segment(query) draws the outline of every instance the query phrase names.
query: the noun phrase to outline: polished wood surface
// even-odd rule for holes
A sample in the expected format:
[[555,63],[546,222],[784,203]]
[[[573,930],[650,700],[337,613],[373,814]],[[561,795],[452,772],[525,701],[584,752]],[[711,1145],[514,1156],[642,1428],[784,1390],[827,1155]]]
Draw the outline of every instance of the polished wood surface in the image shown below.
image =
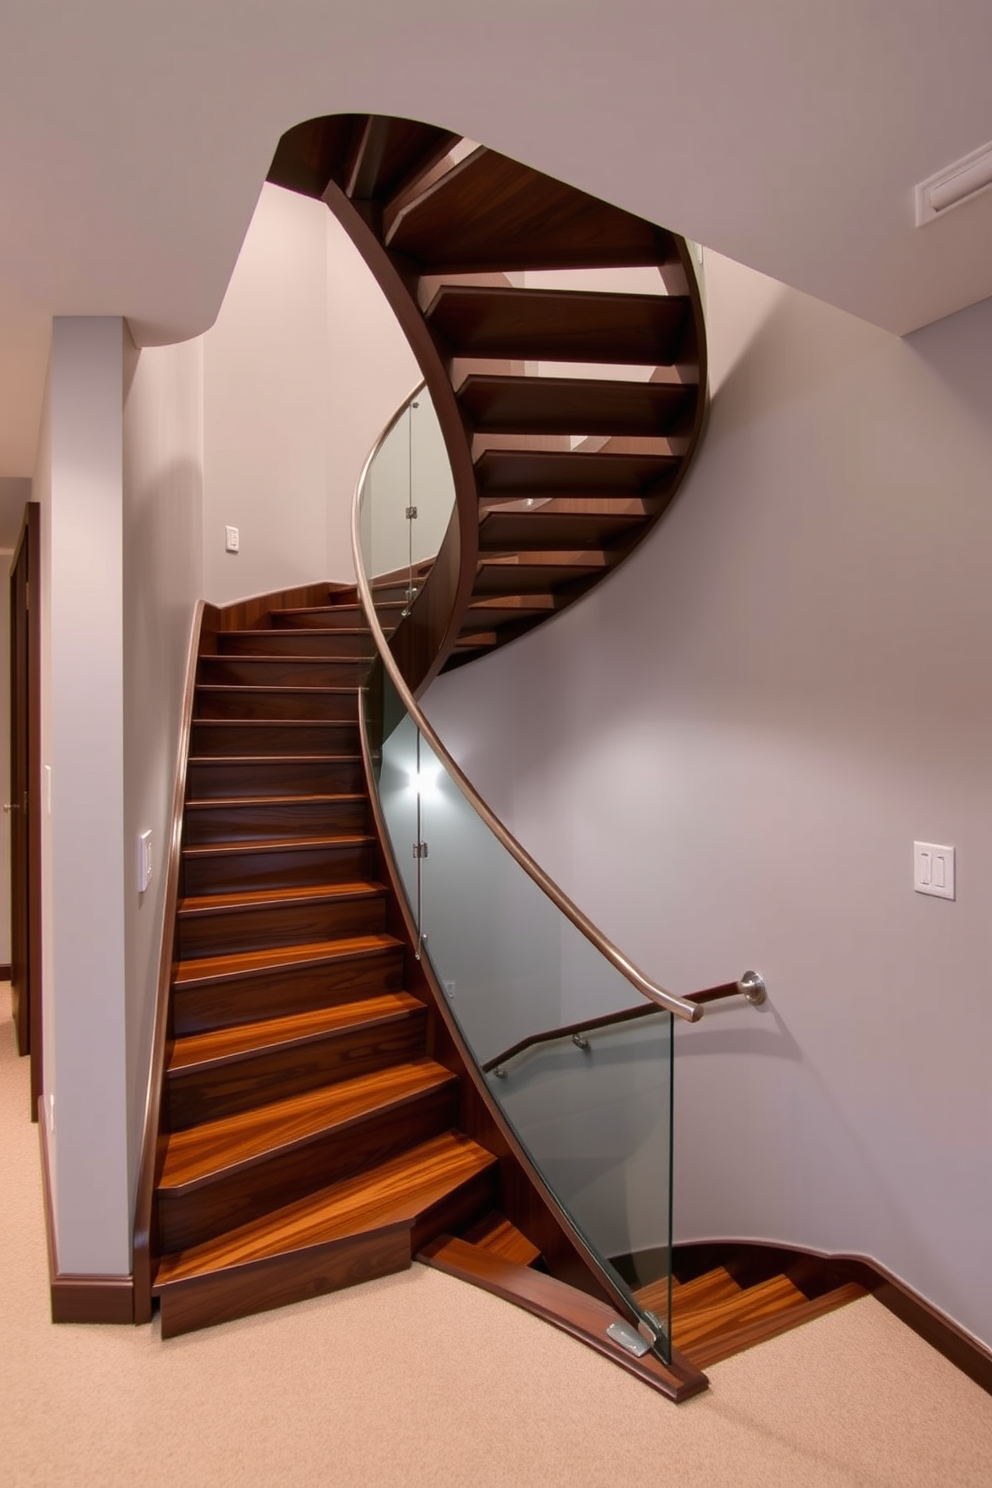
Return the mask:
[[650,520],[643,503],[637,501],[635,511],[619,511],[607,509],[595,513],[560,510],[549,503],[538,512],[521,512],[489,508],[480,517],[479,540],[480,553],[513,553],[522,549],[555,551],[572,548],[606,549],[615,541],[626,537]]
[[[466,663],[517,637],[543,617],[480,628],[472,611],[479,596],[511,599],[523,592],[543,595],[536,578],[501,589],[502,574],[476,562],[480,544],[475,522],[486,514],[472,496],[521,498],[521,513],[490,523],[484,551],[527,551],[524,503],[535,518],[550,497],[576,501],[593,494],[620,503],[631,518],[630,499],[644,499],[642,519],[582,524],[541,522],[532,547],[548,551],[565,537],[587,552],[608,543],[611,560],[620,561],[641,541],[675,494],[700,436],[706,407],[706,352],[701,300],[688,246],[672,233],[484,147],[474,147],[461,159],[445,154],[453,140],[425,125],[369,116],[363,122],[315,121],[281,141],[270,178],[299,188],[304,179],[334,212],[380,283],[422,369],[452,467],[458,521],[450,523],[435,562],[392,640],[393,655],[415,695],[441,670]],[[657,293],[614,293],[590,280],[553,289],[509,282],[520,271],[615,268],[635,264],[657,269]],[[606,574],[578,578],[563,568],[548,578],[547,595],[564,608]],[[403,185],[379,171],[380,152],[398,149],[405,162]],[[595,366],[638,365],[648,374],[640,378],[595,376]],[[581,376],[564,376],[550,363],[584,363]],[[418,142],[426,151],[417,166],[406,155]],[[314,168],[318,160],[325,179],[318,193]]]
[[541,1258],[540,1249],[503,1215],[494,1211],[468,1229],[462,1238],[470,1243],[518,1265],[531,1266]]
[[190,751],[195,758],[210,755],[229,757],[242,755],[256,757],[283,752],[293,756],[312,754],[322,756],[354,755],[360,753],[356,721],[352,719],[333,720],[236,718],[214,719],[201,718],[193,721]]
[[[771,1250],[766,1256],[767,1265],[743,1262],[736,1255],[731,1262],[744,1278],[740,1280],[720,1265],[680,1282],[673,1276],[671,1299],[671,1334],[674,1345],[702,1369],[866,1295],[865,1287],[853,1280],[823,1287],[819,1272],[807,1271],[805,1288],[783,1272],[761,1274],[775,1263]],[[635,1290],[640,1305],[664,1318],[668,1309],[668,1281],[666,1277]]]
[[402,988],[404,980],[404,950],[401,942],[389,934],[337,939],[320,945],[280,945],[274,949],[186,961],[179,969],[174,986],[173,1007],[176,1035],[238,1025],[282,1013],[289,1014]]
[[543,433],[665,436],[677,429],[694,402],[691,389],[681,384],[547,377],[469,375],[458,389],[457,399],[476,431],[500,433]]
[[459,1186],[483,1174],[491,1174],[495,1161],[492,1155],[457,1132],[447,1132],[368,1172],[325,1188],[248,1225],[237,1228],[221,1238],[169,1258],[160,1269],[158,1287],[216,1268],[225,1268],[275,1254],[288,1245],[299,1246],[400,1222],[409,1224],[421,1211],[429,1209]]
[[273,628],[259,630],[226,632],[218,635],[218,655],[243,655],[342,658],[355,657],[370,658],[375,648],[370,634],[366,628],[343,627],[323,628],[313,626],[299,629]]
[[345,1081],[395,1066],[398,1061],[415,1059],[424,1047],[425,1007],[415,999],[399,994],[365,1002],[298,1014],[177,1040],[168,1067],[170,1125],[173,1132],[255,1108],[268,1090],[277,1092],[281,1099],[326,1086],[329,1081]]
[[706,1368],[719,1361],[817,1318],[865,1295],[865,1290],[856,1283],[848,1283],[813,1300],[800,1300],[776,1312],[754,1318],[736,1328],[715,1332],[707,1339],[702,1339],[692,1345],[689,1353],[700,1368]]
[[475,464],[480,496],[519,500],[545,497],[552,494],[571,495],[594,494],[601,499],[610,496],[623,499],[649,496],[678,469],[678,459],[668,455],[636,455],[546,451],[487,450]]
[[514,288],[447,285],[440,289],[426,310],[427,323],[454,356],[650,366],[672,364],[679,351],[689,310],[687,300],[644,294],[610,294],[603,292],[567,290],[529,290]]
[[205,846],[219,842],[278,840],[302,831],[316,838],[367,835],[368,813],[366,797],[359,793],[232,798],[187,802],[186,839],[188,847]]
[[456,273],[468,271],[659,264],[672,255],[674,243],[666,231],[494,152],[480,147],[401,210],[386,230],[386,246],[416,263],[421,273]]
[[229,1175],[234,1169],[271,1158],[278,1149],[288,1149],[333,1129],[340,1130],[382,1110],[410,1103],[422,1095],[453,1084],[453,1076],[430,1059],[419,1059],[390,1070],[377,1072],[322,1089],[295,1096],[170,1135],[160,1181],[160,1191],[179,1192],[205,1183],[219,1174]]
[[355,716],[355,691],[353,687],[304,686],[300,687],[266,686],[210,685],[202,682],[197,688],[196,703],[197,717],[202,719],[269,720],[280,719],[342,721],[352,721]]

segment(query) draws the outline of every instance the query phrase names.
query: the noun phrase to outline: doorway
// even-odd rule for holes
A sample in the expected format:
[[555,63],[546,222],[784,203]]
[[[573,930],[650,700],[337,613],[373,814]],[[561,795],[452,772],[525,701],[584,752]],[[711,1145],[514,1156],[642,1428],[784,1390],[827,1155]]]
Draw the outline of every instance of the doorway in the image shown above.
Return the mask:
[[3,808],[10,823],[11,881],[11,974],[12,1008],[18,1052],[30,1057],[31,1117],[37,1121],[42,1079],[41,930],[41,777],[40,744],[41,649],[40,636],[40,505],[28,502],[10,573],[10,794]]

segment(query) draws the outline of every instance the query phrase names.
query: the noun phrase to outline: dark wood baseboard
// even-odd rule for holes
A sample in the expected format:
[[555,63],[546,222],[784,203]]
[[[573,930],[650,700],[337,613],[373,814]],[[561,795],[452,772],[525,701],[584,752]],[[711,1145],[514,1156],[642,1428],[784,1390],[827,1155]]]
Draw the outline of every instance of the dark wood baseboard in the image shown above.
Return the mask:
[[62,1272],[58,1264],[46,1123],[42,1098],[38,1100],[38,1125],[40,1141],[44,1206],[50,1286],[51,1313],[52,1323],[134,1323],[134,1297],[133,1280],[130,1275],[88,1275]]
[[825,1288],[851,1282],[858,1283],[919,1336],[988,1393],[992,1395],[992,1351],[879,1264],[866,1256],[850,1254],[826,1254],[798,1247],[785,1247],[776,1243],[727,1239],[694,1242],[675,1246],[674,1270],[679,1274],[680,1264],[693,1275],[720,1263],[735,1275],[755,1277],[765,1272],[792,1274],[805,1291],[809,1283]]
[[11,977],[11,964],[0,964],[0,982],[9,982]]

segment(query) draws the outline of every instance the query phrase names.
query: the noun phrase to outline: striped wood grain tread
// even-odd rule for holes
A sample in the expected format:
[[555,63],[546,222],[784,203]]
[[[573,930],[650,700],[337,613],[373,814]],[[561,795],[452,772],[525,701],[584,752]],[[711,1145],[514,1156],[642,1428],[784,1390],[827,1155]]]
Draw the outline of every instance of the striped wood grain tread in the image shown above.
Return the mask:
[[531,1266],[541,1255],[540,1249],[535,1245],[508,1219],[494,1210],[465,1233],[463,1239],[508,1261],[525,1266]]
[[808,1300],[800,1294],[800,1301],[787,1308],[690,1346],[687,1351],[680,1338],[675,1338],[676,1345],[689,1353],[696,1366],[703,1369],[757,1344],[778,1336],[867,1295],[865,1289],[856,1282],[843,1285],[812,1300]]
[[367,1028],[371,1031],[424,1010],[424,1004],[408,993],[391,993],[289,1016],[262,1020],[248,1024],[191,1035],[175,1040],[167,1072],[172,1075],[235,1063],[262,1053],[304,1045],[327,1037]]
[[273,1213],[188,1250],[162,1257],[154,1289],[157,1295],[166,1285],[328,1240],[397,1223],[408,1223],[464,1184],[495,1168],[496,1158],[461,1133],[453,1131],[432,1139],[370,1170],[319,1191]]
[[171,1134],[168,1140],[158,1193],[185,1193],[271,1157],[277,1152],[296,1148],[329,1132],[342,1129],[369,1116],[398,1108],[418,1097],[456,1082],[454,1074],[426,1057],[394,1067]]
[[[359,881],[327,884],[305,885],[292,885],[281,888],[247,890],[186,897],[180,903],[178,913],[185,916],[243,909],[247,911],[288,903],[311,903],[352,898],[378,898],[386,892],[383,885],[372,881]],[[263,953],[251,952],[253,961]],[[254,844],[266,850],[271,844]]]
[[[376,934],[239,953],[186,960],[177,967],[174,978],[174,986],[189,987],[277,972],[289,972],[300,967],[332,966],[337,963],[378,955],[385,951],[400,951],[403,943],[389,934]],[[343,889],[356,887],[341,885]],[[225,898],[241,896],[218,896]]]
[[672,1338],[675,1346],[699,1362],[701,1348],[751,1324],[768,1320],[807,1301],[803,1293],[784,1275],[779,1275],[708,1306],[676,1312],[673,1301]]
[[[712,1306],[740,1295],[742,1288],[724,1267],[718,1267],[681,1285],[672,1277],[672,1312],[673,1318],[690,1310]],[[657,1281],[635,1290],[635,1296],[642,1307],[663,1314],[668,1302],[668,1278],[662,1278]]]

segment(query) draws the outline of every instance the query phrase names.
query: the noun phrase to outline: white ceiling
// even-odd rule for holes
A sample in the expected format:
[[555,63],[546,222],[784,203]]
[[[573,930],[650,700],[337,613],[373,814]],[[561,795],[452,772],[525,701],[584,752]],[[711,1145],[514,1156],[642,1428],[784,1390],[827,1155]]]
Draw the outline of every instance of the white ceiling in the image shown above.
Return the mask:
[[303,118],[336,111],[389,112],[450,126],[686,234],[740,261],[900,334],[992,295],[992,191],[921,230],[914,226],[913,187],[942,166],[992,140],[992,4],[985,0],[520,0],[484,7],[475,0],[190,0],[0,0],[0,476],[31,472],[51,315],[125,314],[139,344],[184,339],[209,327],[217,311],[279,133]]

